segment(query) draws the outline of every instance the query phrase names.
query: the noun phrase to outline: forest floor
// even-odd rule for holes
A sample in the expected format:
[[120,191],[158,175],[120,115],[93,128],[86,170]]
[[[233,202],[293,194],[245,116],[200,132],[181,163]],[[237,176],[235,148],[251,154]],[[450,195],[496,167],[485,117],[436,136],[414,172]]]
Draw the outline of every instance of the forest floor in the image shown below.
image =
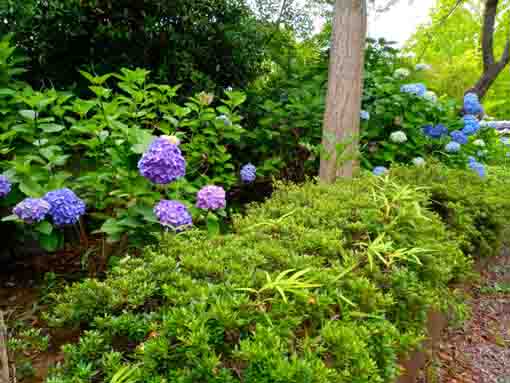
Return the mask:
[[462,327],[449,327],[444,330],[437,354],[422,373],[419,383],[510,383],[510,249],[506,248],[497,259],[492,259],[487,267],[483,268],[480,282],[471,288],[471,299],[469,303],[472,311],[469,320],[464,323]]

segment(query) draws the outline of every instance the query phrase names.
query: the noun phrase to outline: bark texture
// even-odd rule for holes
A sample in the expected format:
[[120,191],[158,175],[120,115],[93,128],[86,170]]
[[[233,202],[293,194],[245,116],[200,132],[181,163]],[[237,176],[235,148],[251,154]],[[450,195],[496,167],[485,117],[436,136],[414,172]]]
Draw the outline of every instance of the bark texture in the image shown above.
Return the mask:
[[[351,177],[357,167],[357,161],[354,157],[357,152],[357,138],[359,134],[363,66],[364,62],[364,49],[367,25],[367,15],[366,0],[337,0],[335,6],[335,14],[331,45],[327,97],[323,131],[323,142],[324,152],[321,159],[320,172],[320,177],[323,182],[332,182],[338,177]],[[346,145],[344,152],[338,153],[338,149]]]

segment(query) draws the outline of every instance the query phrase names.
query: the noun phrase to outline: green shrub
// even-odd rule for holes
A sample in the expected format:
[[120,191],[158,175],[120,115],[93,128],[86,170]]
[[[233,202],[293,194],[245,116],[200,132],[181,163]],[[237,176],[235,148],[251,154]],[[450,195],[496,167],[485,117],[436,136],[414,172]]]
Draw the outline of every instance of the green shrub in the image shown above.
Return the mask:
[[380,178],[369,175],[331,185],[307,183],[302,186],[281,185],[268,202],[252,206],[246,216],[235,218],[233,234],[209,238],[197,231],[166,236],[158,247],[148,248],[140,258],[124,258],[103,281],[89,280],[70,286],[55,296],[55,305],[48,318],[54,326],[79,326],[86,331],[78,344],[66,346],[64,363],[49,381],[56,383],[109,379],[124,365],[137,366],[134,381],[145,382],[177,381],[182,382],[391,382],[399,372],[397,359],[418,345],[425,335],[426,315],[431,308],[460,307],[450,284],[464,280],[471,270],[471,254],[496,248],[503,229],[504,213],[510,211],[510,204],[499,194],[509,186],[506,179],[491,177],[484,183],[474,174],[433,167],[394,170],[394,177]]

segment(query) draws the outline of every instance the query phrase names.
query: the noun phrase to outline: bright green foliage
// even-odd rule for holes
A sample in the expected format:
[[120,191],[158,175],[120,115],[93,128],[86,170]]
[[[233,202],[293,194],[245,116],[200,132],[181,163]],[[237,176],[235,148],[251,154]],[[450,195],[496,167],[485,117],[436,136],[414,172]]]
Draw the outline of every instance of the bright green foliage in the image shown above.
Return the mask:
[[[0,100],[5,106],[0,135],[4,157],[0,166],[17,188],[19,196],[41,197],[48,191],[65,186],[72,189],[87,202],[87,209],[93,219],[91,229],[98,229],[108,235],[110,240],[118,240],[126,233],[130,233],[132,240],[145,239],[158,233],[159,227],[152,211],[154,204],[162,198],[187,200],[190,205],[194,203],[195,193],[206,184],[221,185],[228,189],[237,182],[237,164],[232,160],[231,150],[240,140],[244,130],[240,125],[241,117],[235,112],[245,100],[244,94],[236,91],[226,91],[220,100],[211,95],[200,94],[180,104],[176,100],[178,87],[147,83],[148,71],[141,69],[133,70],[123,69],[119,72],[98,76],[83,72],[95,97],[84,99],[53,90],[41,92],[26,87]],[[187,177],[165,188],[157,188],[138,173],[137,162],[154,137],[162,134],[179,136],[183,153],[187,161]],[[53,246],[45,246],[51,251],[60,244],[59,240],[53,239]],[[43,234],[56,236],[58,232],[48,233]],[[37,227],[34,234],[41,236]],[[108,83],[116,85],[109,88]]]
[[[78,344],[65,346],[65,362],[48,382],[62,383],[109,379],[124,365],[137,366],[136,382],[245,382],[249,383],[298,382],[393,382],[398,373],[397,358],[418,345],[425,335],[425,320],[429,309],[455,305],[456,297],[448,287],[453,282],[461,282],[470,271],[472,260],[469,254],[488,254],[496,249],[510,204],[503,194],[508,186],[508,178],[490,178],[484,183],[476,175],[439,167],[394,169],[395,176],[384,178],[367,175],[352,181],[340,181],[333,185],[307,183],[302,186],[280,185],[273,197],[263,204],[252,206],[246,216],[235,218],[233,234],[209,238],[203,233],[194,231],[164,238],[159,247],[147,249],[140,258],[126,258],[103,280],[90,279],[73,285],[54,297],[55,301],[49,320],[55,326],[79,326],[85,330]],[[374,255],[369,262],[369,249]]]
[[[483,19],[483,7],[484,1],[476,0],[466,1],[451,14],[450,13],[455,6],[456,0],[437,0],[431,16],[431,23],[420,26],[408,43],[407,50],[415,53],[417,61],[432,64],[433,70],[423,74],[428,84],[442,94],[446,94],[452,97],[461,98],[467,90],[471,88],[481,76],[482,70],[481,34]],[[485,97],[483,102],[485,110],[490,116],[506,120],[510,114],[510,108],[507,101],[510,96],[510,73],[507,68],[499,76]],[[508,34],[510,16],[506,10],[510,3],[506,0],[502,0],[498,6],[499,12],[497,16],[496,31],[494,42],[496,59],[502,54]]]

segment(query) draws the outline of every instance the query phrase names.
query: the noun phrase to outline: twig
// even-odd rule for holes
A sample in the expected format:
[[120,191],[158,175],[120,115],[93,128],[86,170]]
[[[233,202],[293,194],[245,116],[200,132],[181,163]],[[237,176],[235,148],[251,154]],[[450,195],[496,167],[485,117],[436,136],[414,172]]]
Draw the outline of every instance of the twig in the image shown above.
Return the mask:
[[9,363],[7,351],[7,329],[4,320],[3,312],[4,311],[0,310],[0,362],[2,368],[0,371],[0,377],[3,383],[10,383],[9,368]]

